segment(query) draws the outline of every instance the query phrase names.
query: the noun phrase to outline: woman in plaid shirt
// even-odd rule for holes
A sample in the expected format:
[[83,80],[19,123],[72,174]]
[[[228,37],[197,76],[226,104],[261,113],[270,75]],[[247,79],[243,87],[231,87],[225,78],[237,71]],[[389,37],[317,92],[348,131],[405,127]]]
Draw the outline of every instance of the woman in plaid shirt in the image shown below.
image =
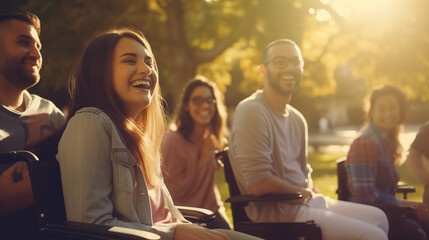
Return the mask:
[[[351,194],[350,201],[378,206],[384,210],[389,220],[390,229],[389,238],[393,237],[400,239],[428,239],[422,230],[422,228],[426,230],[429,217],[428,210],[426,206],[420,202],[399,199],[395,197],[396,187],[400,177],[395,166],[400,163],[402,152],[402,147],[399,140],[399,136],[406,113],[406,99],[403,93],[397,88],[391,85],[387,85],[374,89],[370,94],[367,102],[366,112],[368,124],[363,130],[360,136],[351,144],[345,165],[348,176],[348,183]],[[402,217],[396,213],[400,210],[395,206],[406,206],[415,208],[417,213],[418,219],[411,219]]]

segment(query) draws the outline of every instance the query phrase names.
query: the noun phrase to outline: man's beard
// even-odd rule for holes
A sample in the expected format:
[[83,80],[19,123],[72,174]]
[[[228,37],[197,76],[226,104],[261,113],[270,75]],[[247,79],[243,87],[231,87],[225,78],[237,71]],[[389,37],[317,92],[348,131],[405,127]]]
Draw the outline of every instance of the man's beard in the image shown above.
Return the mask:
[[267,76],[269,84],[273,90],[280,94],[283,94],[287,95],[295,93],[300,83],[301,79],[297,76],[294,74],[295,80],[293,89],[285,89],[281,86],[280,81],[280,74],[278,74],[275,76],[269,72],[267,72]]
[[24,68],[24,64],[23,63],[26,59],[26,57],[20,60],[20,61],[6,57],[5,59],[0,60],[0,74],[10,83],[19,89],[27,89],[35,85],[39,82],[40,78],[40,74],[35,72],[30,71]]

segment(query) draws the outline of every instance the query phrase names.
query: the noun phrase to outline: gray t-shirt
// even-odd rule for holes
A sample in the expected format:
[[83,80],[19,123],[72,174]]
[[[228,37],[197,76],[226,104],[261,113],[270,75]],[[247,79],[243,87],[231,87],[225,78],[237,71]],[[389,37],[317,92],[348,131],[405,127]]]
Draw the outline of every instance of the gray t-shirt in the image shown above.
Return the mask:
[[[307,163],[307,125],[305,119],[296,109],[289,105],[287,105],[285,114],[279,112],[271,107],[262,91],[260,89],[252,95],[244,100],[237,106],[233,119],[231,133],[230,154],[231,162],[240,190],[244,194],[250,194],[250,188],[274,175],[300,187],[313,187],[311,176],[312,169]],[[283,201],[277,202],[250,204],[246,211],[250,218],[256,222],[268,221],[272,222],[293,221],[300,206],[296,204],[289,204]]]
[[28,93],[28,91],[24,91],[24,96],[25,110],[21,112],[0,104],[0,152],[5,151],[11,151],[23,149],[36,145],[39,142],[49,136],[65,123],[65,115],[50,101],[33,94]]

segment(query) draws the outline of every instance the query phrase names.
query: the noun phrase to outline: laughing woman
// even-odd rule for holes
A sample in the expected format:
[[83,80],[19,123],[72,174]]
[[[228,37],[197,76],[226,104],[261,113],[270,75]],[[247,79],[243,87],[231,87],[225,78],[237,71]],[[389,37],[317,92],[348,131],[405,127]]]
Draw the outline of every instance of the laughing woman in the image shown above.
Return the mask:
[[[384,210],[389,220],[389,239],[427,239],[423,229],[426,229],[428,218],[428,210],[424,204],[420,202],[400,199],[395,197],[396,187],[399,180],[399,176],[396,166],[400,161],[402,153],[402,148],[399,140],[399,136],[406,114],[406,99],[403,93],[397,88],[391,85],[386,85],[373,90],[368,97],[366,109],[368,124],[361,134],[351,145],[345,165],[348,175],[348,183],[351,194],[350,200],[355,202],[377,206]],[[396,207],[410,207],[415,208],[418,218],[410,217],[405,217],[398,213],[402,210]]]
[[128,29],[119,29],[105,32],[90,42],[70,79],[70,89],[73,105],[67,126],[59,144],[58,158],[60,165],[67,219],[74,221],[125,227],[144,230],[159,234],[163,240],[174,239],[250,239],[254,237],[230,231],[214,231],[188,223],[174,206],[160,174],[160,156],[159,151],[164,131],[164,116],[161,100],[157,65],[149,43],[140,32]]
[[230,224],[225,212],[218,188],[215,183],[215,174],[220,168],[215,158],[215,150],[221,150],[224,144],[227,131],[226,126],[226,111],[219,91],[215,83],[202,76],[197,76],[186,85],[182,94],[174,122],[174,130],[166,134],[161,149],[165,171],[165,182],[171,194],[175,204],[180,205],[205,208],[209,209],[216,213],[216,219],[214,223],[208,225],[209,228],[221,228],[230,229]]

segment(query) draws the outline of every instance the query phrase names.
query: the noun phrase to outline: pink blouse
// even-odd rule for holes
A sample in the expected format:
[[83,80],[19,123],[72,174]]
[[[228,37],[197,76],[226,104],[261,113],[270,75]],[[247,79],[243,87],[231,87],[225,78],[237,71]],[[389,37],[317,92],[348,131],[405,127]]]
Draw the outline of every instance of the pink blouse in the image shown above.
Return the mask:
[[[170,132],[165,135],[161,152],[162,152],[165,183],[173,199],[175,205],[179,205],[204,208],[208,209],[214,212],[218,212],[219,207],[223,205],[219,191],[215,183],[215,174],[217,169],[216,164],[200,164],[199,159],[202,143],[193,143],[185,140],[183,136],[177,132]],[[213,155],[213,162],[215,160]]]
[[163,195],[160,187],[150,187],[148,184],[148,189],[150,201],[152,212],[152,218],[153,224],[162,223],[181,223],[181,221],[177,218],[173,216],[168,208],[165,203],[164,195]]

